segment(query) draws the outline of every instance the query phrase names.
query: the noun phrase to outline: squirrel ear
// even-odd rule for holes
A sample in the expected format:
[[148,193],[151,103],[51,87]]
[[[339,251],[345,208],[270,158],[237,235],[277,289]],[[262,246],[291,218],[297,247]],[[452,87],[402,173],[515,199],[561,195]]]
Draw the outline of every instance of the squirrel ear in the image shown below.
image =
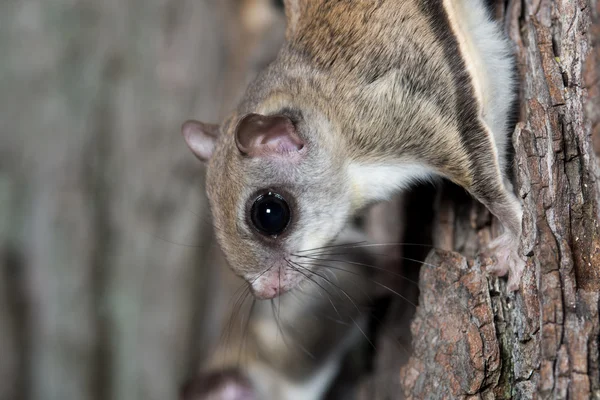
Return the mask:
[[287,117],[282,115],[266,116],[257,114],[249,114],[240,120],[236,128],[235,135],[236,144],[240,152],[245,155],[252,156],[285,155],[296,153],[304,147],[304,142],[298,135],[295,127],[291,120]]
[[283,0],[284,4],[287,24],[286,31],[286,35],[289,39],[289,37],[295,30],[298,23],[300,11],[300,3],[305,0]]
[[188,146],[198,159],[206,163],[211,157],[215,146],[219,131],[219,125],[207,124],[194,120],[188,120],[181,126],[181,131]]

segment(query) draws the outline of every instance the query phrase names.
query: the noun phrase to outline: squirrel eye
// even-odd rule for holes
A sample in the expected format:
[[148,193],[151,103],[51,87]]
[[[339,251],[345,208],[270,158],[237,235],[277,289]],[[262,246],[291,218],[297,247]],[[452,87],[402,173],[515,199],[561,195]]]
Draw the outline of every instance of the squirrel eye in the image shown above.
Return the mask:
[[279,194],[273,192],[269,192],[257,197],[254,202],[251,209],[251,222],[258,231],[266,235],[276,236],[282,233],[287,227],[291,219],[291,213],[287,201]]

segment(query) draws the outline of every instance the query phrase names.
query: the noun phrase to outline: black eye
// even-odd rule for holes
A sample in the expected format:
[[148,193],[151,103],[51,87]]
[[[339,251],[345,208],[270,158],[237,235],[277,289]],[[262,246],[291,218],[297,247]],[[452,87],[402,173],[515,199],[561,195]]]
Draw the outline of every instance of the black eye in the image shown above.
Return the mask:
[[260,196],[254,201],[251,210],[251,220],[254,226],[263,234],[275,236],[283,232],[290,222],[291,216],[289,206],[283,197],[276,193],[270,192]]

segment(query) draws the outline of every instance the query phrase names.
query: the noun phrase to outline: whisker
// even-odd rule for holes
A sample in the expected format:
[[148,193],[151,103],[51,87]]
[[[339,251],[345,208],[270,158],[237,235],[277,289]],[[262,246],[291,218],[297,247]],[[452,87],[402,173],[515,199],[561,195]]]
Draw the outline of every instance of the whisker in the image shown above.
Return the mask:
[[362,263],[354,262],[346,260],[324,259],[311,256],[304,256],[293,254],[294,256],[313,260],[326,262],[327,261],[342,263],[370,268],[385,272],[398,277],[405,280],[418,286],[418,282],[411,279],[402,274],[397,273],[389,270],[385,268],[379,267],[373,265]]
[[[320,275],[313,271],[311,271],[300,265],[296,263],[289,261],[299,267],[305,269],[318,276],[319,276],[331,285],[336,288],[344,294],[350,301],[354,306],[360,315],[361,311],[352,298],[347,293],[344,289],[334,284],[329,280]],[[360,326],[349,313],[348,316],[353,322],[357,328],[365,338],[370,345],[376,350],[376,348],[372,342],[364,332]]]
[[[406,355],[410,356],[410,350],[401,342],[395,337],[392,337],[392,340]],[[383,321],[377,317],[373,312],[369,311],[366,313],[380,325],[383,326]],[[358,273],[351,271],[344,270],[340,268],[335,267],[331,267],[331,268],[351,273],[360,277],[362,277],[362,275]],[[369,298],[371,305],[373,301],[369,295],[358,285],[354,285],[365,294],[367,298]],[[411,302],[407,300],[404,296],[401,296],[404,300],[412,304]],[[339,321],[345,324],[344,325],[348,326],[349,324],[342,321]],[[335,319],[332,320],[336,321]],[[296,263],[299,264],[301,263]]]
[[[232,334],[234,325],[242,307],[249,293],[245,284],[242,284],[236,291],[232,296],[231,303],[234,303],[232,309],[231,307],[232,312],[229,316],[228,321],[225,326],[225,328],[222,332],[220,336],[219,342],[221,346],[225,349],[229,348],[229,343],[231,339]],[[224,362],[228,352],[227,350],[222,353],[224,359],[222,361]]]
[[320,284],[317,281],[313,280],[311,276],[304,273],[294,266],[291,261],[286,259],[287,264],[294,270],[304,276],[304,277],[318,286],[327,294],[328,299],[336,313],[340,318],[343,318],[336,307],[331,299],[330,292],[326,289]]
[[307,282],[303,279],[294,289],[289,292],[294,294],[298,300],[299,302],[303,301],[297,296],[296,295],[296,293],[299,293],[308,298],[314,299],[318,298],[320,300],[324,300],[324,295],[322,291],[305,291],[302,285]]
[[[234,292],[230,301],[230,304],[232,304],[231,310],[233,311],[228,320],[228,323],[226,324],[226,328],[222,333],[222,335],[229,335],[232,330],[234,322],[236,315],[239,311],[239,307],[237,307],[238,303],[240,302],[242,297],[244,293],[244,283]],[[220,342],[226,338],[221,337]]]
[[332,248],[339,248],[340,246],[353,245],[365,244],[369,242],[365,241],[358,241],[360,242],[347,243],[330,245],[309,249],[301,250],[300,252],[316,251],[318,250]]
[[374,247],[395,246],[412,246],[425,247],[435,249],[436,247],[432,245],[425,244],[419,243],[399,242],[381,243],[374,243],[360,242],[355,244],[345,244],[326,246],[321,248],[309,249],[298,251],[298,253],[304,253],[313,251],[313,252],[323,248],[340,249],[366,248]]
[[429,263],[428,263],[423,260],[420,260],[402,256],[401,259],[414,262],[420,264],[421,264],[432,267],[437,269],[440,266]]
[[[313,263],[305,262],[297,262],[298,265],[319,266],[330,269],[337,270],[349,273],[357,276],[361,279],[364,278],[371,279],[361,274],[354,271],[349,271],[342,268],[317,264]],[[356,282],[357,279],[351,279],[351,283],[359,290],[363,293],[370,303],[374,302],[373,301],[372,297],[359,285]],[[337,278],[335,274],[333,275]]]
[[301,268],[319,277],[342,293],[348,298],[359,313],[361,312],[361,310],[358,306],[353,300],[347,293],[344,289],[337,285],[332,282],[328,278],[321,275],[310,269],[303,266],[299,263],[290,261],[291,262],[297,267]]
[[316,356],[307,349],[300,343],[296,341],[295,343],[297,347],[301,349],[300,350],[313,360],[316,360]]
[[312,359],[316,359],[316,356],[311,352],[303,346],[301,342],[295,334],[294,336],[294,332],[297,334],[304,334],[304,332],[300,332],[293,323],[292,321],[287,321],[289,322],[285,325],[290,328],[293,332],[289,332],[289,336],[291,336],[294,341],[294,344],[299,348],[307,355]]
[[[286,342],[282,326],[283,325],[279,317],[275,313],[274,302],[271,298],[271,306],[273,314],[273,317],[278,328],[282,335],[282,339],[284,343],[288,349],[290,348],[289,344]],[[312,359],[316,359],[316,357],[300,343],[297,339],[292,336],[294,335],[290,333],[290,335],[294,341],[294,344],[307,355]],[[289,328],[295,329],[292,325],[288,324]]]
[[[424,260],[415,259],[403,256],[397,256],[401,259],[421,264],[435,268],[439,268],[439,266],[425,262]],[[311,257],[315,257],[318,255],[312,255],[308,256],[293,254],[297,257],[302,257],[307,258]],[[390,255],[384,254],[380,254],[378,255],[385,256],[392,256]],[[340,253],[342,254],[333,254],[336,255],[348,255],[346,254]],[[353,263],[345,260],[344,261],[340,261],[342,262]],[[324,254],[327,255],[331,255],[329,254]],[[329,259],[325,259],[323,260],[327,260]]]
[[[396,291],[377,281],[371,278],[366,278],[366,279],[387,290],[396,295],[407,302],[409,304],[416,308],[418,306],[412,302],[407,298]],[[353,272],[345,270],[340,268],[336,268],[328,265],[312,263],[311,265],[327,268],[335,269],[339,269],[346,272],[351,273],[353,273]],[[353,274],[357,274],[358,276],[358,272]]]
[[282,327],[281,327],[280,323],[276,310],[275,304],[273,299],[271,299],[270,302],[271,307],[274,320],[278,329],[276,340],[278,339],[279,335],[280,332],[281,334],[282,340],[285,345],[289,350],[289,345],[285,339],[285,338]]
[[[281,301],[281,266],[279,266],[278,269],[278,293],[277,291],[278,297],[278,303],[277,318],[280,319]],[[283,331],[282,334],[283,336]]]
[[[333,322],[343,326],[347,326],[351,325],[348,322],[338,319],[335,318],[322,312],[317,311],[313,310],[312,313],[316,316]],[[295,290],[289,292],[291,296],[293,296],[298,302],[298,303],[302,304],[302,299],[295,293],[296,291]]]
[[[248,354],[243,352],[247,345],[247,336],[248,330],[253,313],[256,302],[256,300],[252,295],[252,303],[250,307],[244,328],[242,334],[242,339],[238,355],[238,365],[240,365],[241,355],[243,353],[247,355]],[[248,364],[248,360],[246,357],[246,364]],[[250,294],[249,290],[245,293]],[[244,303],[245,301],[247,299],[244,299]]]
[[[410,356],[410,350],[401,342],[395,337],[392,337],[392,339],[401,350],[405,352],[406,355]],[[368,313],[370,317],[376,321],[380,326],[383,326],[383,321],[376,316],[375,313],[369,311]],[[324,267],[333,269],[340,270],[359,276],[359,279],[363,277],[362,275],[353,271],[348,271],[341,268],[334,267],[328,266],[324,266]],[[355,284],[355,286],[368,297],[372,305],[373,301],[370,296],[366,292],[366,291],[359,286]],[[410,304],[417,307],[405,297],[401,296],[402,299],[406,301]],[[352,279],[352,280],[354,284],[354,279]]]
[[[341,318],[343,318],[336,307],[331,299],[330,295],[328,290],[321,285],[310,277],[310,276],[305,274],[293,265],[291,265],[296,263],[286,260],[286,261],[291,268],[304,276],[312,282],[319,286],[328,294],[328,298],[331,304],[337,315]],[[372,347],[376,352],[377,350],[373,343],[368,337],[363,330],[350,314],[347,315],[352,321],[353,323],[361,333],[365,339]],[[301,265],[296,264],[299,267],[305,269]],[[354,303],[350,297],[348,297],[352,303]],[[360,310],[356,309],[358,310],[360,314]]]
[[252,284],[259,278],[272,269],[274,265],[270,265],[272,266],[268,268],[258,275],[251,281],[250,280],[249,284]]
[[[239,322],[242,333],[241,342],[237,361],[239,366],[241,363],[241,353],[247,342],[247,331],[256,301],[256,299],[252,296],[247,282],[243,282],[234,293],[230,301],[230,308],[231,312],[219,339],[219,343],[226,349],[228,348],[233,335],[235,324]],[[249,296],[252,298],[252,304],[244,326],[244,318],[240,318],[240,314],[243,310],[243,306]],[[272,268],[272,266],[259,274],[249,283],[251,284]],[[228,351],[224,351],[223,356],[225,357]]]

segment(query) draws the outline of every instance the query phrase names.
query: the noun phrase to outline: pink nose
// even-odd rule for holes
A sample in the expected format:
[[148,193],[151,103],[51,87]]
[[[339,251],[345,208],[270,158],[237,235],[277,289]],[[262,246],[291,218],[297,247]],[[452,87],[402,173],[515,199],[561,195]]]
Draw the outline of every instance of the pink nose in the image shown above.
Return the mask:
[[257,299],[266,300],[275,298],[282,294],[286,292],[287,290],[283,288],[279,288],[278,284],[274,285],[269,284],[265,285],[258,285],[252,284],[251,289],[253,294]]
[[254,296],[259,299],[272,299],[285,293],[297,285],[300,280],[298,276],[287,268],[283,268],[279,269],[273,268],[257,278],[250,280],[251,284],[251,290]]

